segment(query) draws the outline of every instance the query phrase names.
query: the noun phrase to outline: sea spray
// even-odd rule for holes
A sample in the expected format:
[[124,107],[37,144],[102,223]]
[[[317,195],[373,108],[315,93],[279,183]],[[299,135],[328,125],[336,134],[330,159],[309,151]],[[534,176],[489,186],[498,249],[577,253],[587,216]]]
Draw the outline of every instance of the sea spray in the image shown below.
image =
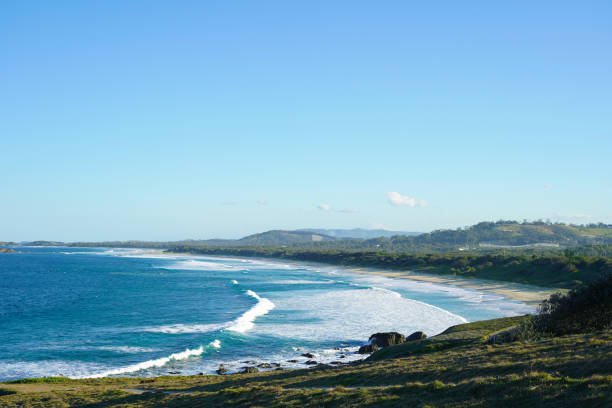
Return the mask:
[[[195,349],[187,349],[182,352],[172,354],[166,357],[146,361],[124,367],[119,368],[88,376],[88,378],[98,378],[135,372],[142,370],[164,366],[172,361],[184,360],[193,357],[199,356],[204,353],[205,347],[201,346]],[[215,340],[207,346],[217,349],[221,347],[220,340]]]

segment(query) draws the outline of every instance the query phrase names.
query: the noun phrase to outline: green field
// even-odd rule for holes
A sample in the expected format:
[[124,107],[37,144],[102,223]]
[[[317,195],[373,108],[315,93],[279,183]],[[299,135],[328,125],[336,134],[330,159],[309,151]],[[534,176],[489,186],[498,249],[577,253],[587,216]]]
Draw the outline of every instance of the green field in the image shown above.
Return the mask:
[[496,345],[486,344],[487,335],[519,323],[525,318],[519,317],[476,322],[455,326],[432,338],[382,349],[365,361],[337,367],[321,366],[312,369],[292,370],[221,376],[160,377],[154,378],[112,378],[89,380],[71,380],[59,378],[24,380],[0,384],[0,407],[213,407],[220,406],[257,407],[350,407],[354,406],[377,407],[557,407],[564,406],[597,407],[612,406],[612,330]]

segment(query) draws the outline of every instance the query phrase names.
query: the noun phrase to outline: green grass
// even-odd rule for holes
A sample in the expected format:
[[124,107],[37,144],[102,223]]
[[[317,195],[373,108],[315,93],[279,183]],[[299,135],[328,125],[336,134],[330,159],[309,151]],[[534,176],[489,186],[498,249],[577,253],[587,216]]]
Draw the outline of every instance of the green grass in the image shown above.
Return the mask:
[[74,381],[70,379],[65,377],[43,377],[41,378],[29,378],[10,381],[6,382],[6,384],[24,384],[45,383],[66,383]]
[[[440,335],[424,340],[386,348],[376,353],[366,361],[343,366],[223,376],[158,377],[151,379],[129,378],[114,378],[79,380],[52,378],[29,380],[0,384],[0,407],[7,407],[207,407],[227,406],[248,407],[396,407],[405,406],[426,407],[553,407],[566,406],[595,407],[612,406],[612,330],[588,334],[574,335],[498,345],[488,345],[482,340],[485,335],[516,324],[526,317],[498,319],[455,326]],[[125,391],[130,388],[144,388],[153,392],[136,394]],[[180,391],[188,394],[170,394],[158,391]],[[2,396],[2,391],[15,393]]]

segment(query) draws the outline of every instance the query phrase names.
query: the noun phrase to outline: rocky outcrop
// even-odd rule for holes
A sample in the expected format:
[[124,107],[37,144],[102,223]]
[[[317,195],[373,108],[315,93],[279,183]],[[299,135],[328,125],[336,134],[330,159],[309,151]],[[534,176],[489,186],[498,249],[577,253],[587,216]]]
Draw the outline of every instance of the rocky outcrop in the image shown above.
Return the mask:
[[259,369],[256,367],[243,367],[243,370],[241,372],[242,374],[251,373],[255,373],[259,372]]
[[406,338],[406,341],[412,341],[426,339],[427,337],[427,336],[424,332],[420,331],[419,331],[413,333]]
[[360,347],[358,351],[359,354],[370,354],[375,352],[379,350],[379,349],[378,345],[374,344],[369,344],[371,345],[365,345]]
[[262,368],[270,368],[273,366],[269,363],[261,363],[257,365],[257,367]]
[[300,356],[308,358],[312,358],[311,359],[315,357],[315,355],[311,353],[304,353]]
[[228,371],[225,367],[221,366],[219,366],[219,367],[216,371],[217,374],[222,375],[227,374],[228,372]]
[[369,340],[372,345],[376,345],[380,347],[385,347],[393,345],[400,344],[407,342],[405,336],[399,333],[395,332],[385,332],[381,333],[376,333],[370,336]]
[[307,361],[303,364],[310,365],[316,365],[318,364],[317,361],[313,360],[309,360]]
[[488,336],[486,340],[487,344],[500,344],[517,340],[518,338],[519,330],[520,330],[519,326],[511,326],[513,327],[506,328],[496,332]]

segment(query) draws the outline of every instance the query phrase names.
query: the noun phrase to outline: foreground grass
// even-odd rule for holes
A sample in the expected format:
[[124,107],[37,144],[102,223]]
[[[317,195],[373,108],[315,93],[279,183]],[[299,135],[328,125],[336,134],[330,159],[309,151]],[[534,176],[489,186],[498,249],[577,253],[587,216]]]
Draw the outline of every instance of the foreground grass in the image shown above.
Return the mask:
[[484,341],[488,334],[520,322],[522,317],[477,322],[456,326],[431,339],[383,349],[365,361],[340,367],[324,367],[306,370],[292,370],[240,375],[70,380],[65,378],[29,379],[0,384],[0,407],[204,407],[227,406],[250,407],[396,407],[400,406],[473,407],[489,406],[504,407],[555,407],[564,406],[597,407],[612,406],[612,330],[585,335],[572,335],[524,343],[520,342],[491,346]]

